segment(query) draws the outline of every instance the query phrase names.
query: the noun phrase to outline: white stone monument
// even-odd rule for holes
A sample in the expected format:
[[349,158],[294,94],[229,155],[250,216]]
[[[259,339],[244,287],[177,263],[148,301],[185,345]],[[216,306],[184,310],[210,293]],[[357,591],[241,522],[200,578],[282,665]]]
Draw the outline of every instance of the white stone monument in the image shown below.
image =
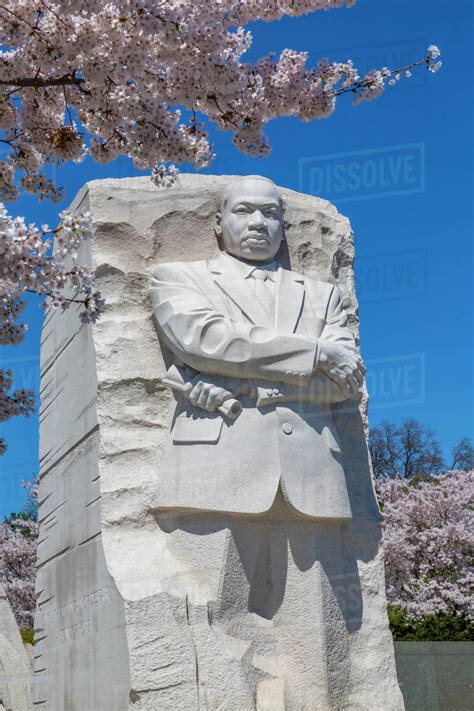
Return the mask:
[[31,711],[32,707],[31,692],[31,681],[32,671],[22,639],[12,610],[5,592],[4,587],[0,584],[0,711]]
[[35,700],[50,709],[249,710],[403,710],[386,612],[379,512],[372,487],[364,424],[367,399],[356,399],[365,372],[358,356],[357,305],[354,290],[353,241],[349,223],[329,202],[277,188],[267,180],[181,174],[177,187],[157,190],[147,178],[93,181],[78,194],[73,207],[91,212],[96,234],[82,256],[96,268],[96,282],[109,307],[95,327],[81,325],[74,311],[47,313],[43,335],[40,514],[39,643],[36,663]]

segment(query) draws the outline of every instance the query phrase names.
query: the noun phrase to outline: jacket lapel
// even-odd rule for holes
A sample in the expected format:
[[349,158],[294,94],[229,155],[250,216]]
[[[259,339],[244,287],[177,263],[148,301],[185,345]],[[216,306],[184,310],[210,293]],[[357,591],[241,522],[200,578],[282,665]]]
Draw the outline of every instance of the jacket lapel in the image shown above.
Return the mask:
[[304,278],[300,275],[285,269],[279,269],[276,287],[276,316],[275,325],[276,329],[283,332],[292,333],[296,331],[303,307],[305,295],[305,291]]
[[213,280],[218,286],[235,304],[245,315],[249,320],[256,324],[264,324],[268,323],[268,317],[252,289],[248,279],[243,278],[238,268],[234,266],[232,257],[222,256],[217,259],[210,262],[210,269]]

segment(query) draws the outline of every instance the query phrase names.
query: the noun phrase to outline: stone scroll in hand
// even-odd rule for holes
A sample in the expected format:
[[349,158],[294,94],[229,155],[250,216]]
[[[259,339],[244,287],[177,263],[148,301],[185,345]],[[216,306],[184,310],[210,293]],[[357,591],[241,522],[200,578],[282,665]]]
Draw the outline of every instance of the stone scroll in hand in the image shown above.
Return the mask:
[[[168,370],[164,378],[162,378],[162,382],[170,387],[174,390],[181,392],[185,397],[190,393],[193,388],[193,383],[186,379],[176,365],[172,365]],[[238,417],[242,410],[242,405],[239,400],[235,398],[230,398],[215,409],[215,410],[228,419],[234,420]]]

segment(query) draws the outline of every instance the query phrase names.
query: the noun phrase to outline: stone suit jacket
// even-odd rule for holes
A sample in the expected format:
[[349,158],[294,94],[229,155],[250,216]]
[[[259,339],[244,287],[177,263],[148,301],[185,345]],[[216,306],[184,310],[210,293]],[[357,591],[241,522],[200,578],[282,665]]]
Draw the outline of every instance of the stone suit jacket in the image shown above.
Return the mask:
[[173,354],[175,364],[189,367],[198,373],[250,380],[255,395],[240,397],[244,411],[233,421],[195,407],[178,394],[169,441],[160,472],[158,498],[160,508],[195,509],[245,513],[260,513],[270,510],[280,483],[285,500],[290,507],[311,517],[342,520],[352,518],[337,430],[331,415],[330,403],[347,399],[339,387],[323,374],[313,371],[318,358],[318,345],[323,338],[352,351],[356,350],[337,287],[282,268],[278,270],[275,287],[275,316],[272,323],[233,258],[224,254],[216,260],[160,264],[154,271],[151,289],[154,317],[161,340]]

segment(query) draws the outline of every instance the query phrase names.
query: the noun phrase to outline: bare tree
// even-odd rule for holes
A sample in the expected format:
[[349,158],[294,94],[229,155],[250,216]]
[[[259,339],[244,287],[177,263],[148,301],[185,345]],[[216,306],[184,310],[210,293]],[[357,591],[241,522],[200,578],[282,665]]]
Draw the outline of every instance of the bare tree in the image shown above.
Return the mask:
[[451,469],[456,469],[464,471],[471,471],[474,467],[474,448],[469,437],[463,437],[454,447],[452,451],[452,462]]
[[372,460],[374,475],[379,477],[400,475],[405,478],[409,479],[417,475],[426,476],[442,472],[445,468],[445,464],[438,439],[435,432],[429,427],[422,424],[416,420],[411,418],[402,420],[399,425],[383,420],[379,426],[370,430],[369,435],[369,449]]

